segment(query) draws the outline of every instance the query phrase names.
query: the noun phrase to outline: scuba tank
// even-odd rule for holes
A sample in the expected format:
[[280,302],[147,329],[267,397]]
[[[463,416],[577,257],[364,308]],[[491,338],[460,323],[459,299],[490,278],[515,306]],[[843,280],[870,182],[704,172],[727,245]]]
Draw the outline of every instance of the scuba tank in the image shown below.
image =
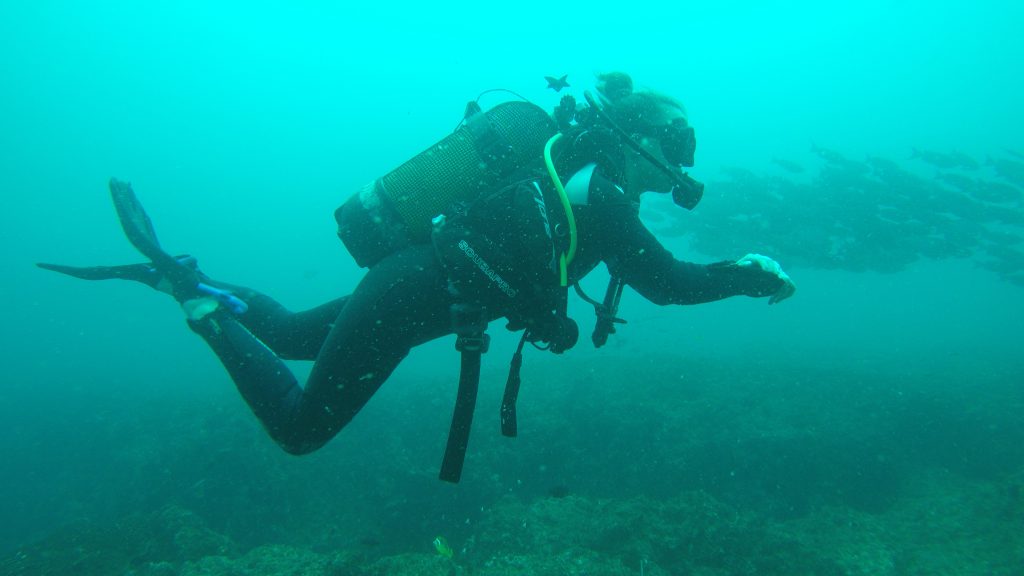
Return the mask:
[[467,119],[457,130],[382,177],[362,188],[335,211],[339,237],[360,267],[371,267],[385,257],[411,244],[430,242],[431,221],[457,202],[471,202],[485,192],[506,184],[514,173],[526,167],[540,165],[545,144],[557,131],[555,121],[541,108],[529,102],[512,101],[500,104],[483,113],[474,102],[467,109]]

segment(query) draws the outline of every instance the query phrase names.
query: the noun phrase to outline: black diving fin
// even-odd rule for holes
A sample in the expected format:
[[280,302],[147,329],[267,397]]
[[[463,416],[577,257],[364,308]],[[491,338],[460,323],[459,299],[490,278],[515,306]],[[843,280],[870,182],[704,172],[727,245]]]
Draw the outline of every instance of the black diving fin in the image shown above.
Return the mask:
[[151,263],[110,266],[79,267],[45,263],[36,263],[40,268],[87,280],[123,279],[141,282],[159,290],[170,292],[179,302],[200,297],[211,296],[237,314],[244,313],[248,307],[246,303],[229,292],[202,282],[204,278],[198,270],[195,259],[190,256],[173,257],[161,248],[151,220],[136,196],[129,183],[112,178],[109,185],[112,200],[123,230],[128,240],[138,251],[151,260]]
[[178,298],[188,297],[190,292],[194,293],[199,282],[199,278],[195,269],[185,265],[165,252],[160,246],[151,220],[136,196],[129,183],[112,178],[109,184],[112,201],[127,239],[137,250],[152,261],[152,265],[173,287],[173,294]]
[[36,263],[39,268],[56,272],[84,280],[99,280],[118,279],[136,281],[157,288],[162,278],[159,272],[150,264],[144,263],[116,266],[102,266],[80,267],[46,263]]

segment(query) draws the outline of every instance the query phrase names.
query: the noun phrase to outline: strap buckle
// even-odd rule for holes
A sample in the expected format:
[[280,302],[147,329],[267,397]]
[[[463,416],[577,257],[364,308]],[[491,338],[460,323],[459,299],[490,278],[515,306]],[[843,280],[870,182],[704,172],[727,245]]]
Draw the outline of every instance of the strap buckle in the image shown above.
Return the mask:
[[467,352],[483,354],[489,350],[490,336],[484,333],[472,335],[459,335],[456,340],[455,345],[456,350],[460,352]]

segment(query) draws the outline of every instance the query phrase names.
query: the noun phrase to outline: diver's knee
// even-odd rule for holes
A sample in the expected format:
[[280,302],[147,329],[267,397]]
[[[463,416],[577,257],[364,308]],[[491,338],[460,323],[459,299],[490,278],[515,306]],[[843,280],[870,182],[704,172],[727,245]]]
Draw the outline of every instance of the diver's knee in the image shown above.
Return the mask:
[[291,441],[279,440],[278,445],[287,453],[294,456],[302,456],[310,454],[318,450],[327,443],[326,442],[314,441]]

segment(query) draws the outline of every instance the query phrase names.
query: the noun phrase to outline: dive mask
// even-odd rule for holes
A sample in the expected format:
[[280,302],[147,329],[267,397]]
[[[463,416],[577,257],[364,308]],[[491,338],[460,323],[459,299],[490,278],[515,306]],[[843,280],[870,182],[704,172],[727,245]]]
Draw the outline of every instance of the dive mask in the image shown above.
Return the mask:
[[676,118],[669,124],[657,127],[655,131],[655,136],[660,143],[662,154],[669,163],[678,167],[692,167],[694,163],[696,141],[694,129],[690,126],[685,118]]

